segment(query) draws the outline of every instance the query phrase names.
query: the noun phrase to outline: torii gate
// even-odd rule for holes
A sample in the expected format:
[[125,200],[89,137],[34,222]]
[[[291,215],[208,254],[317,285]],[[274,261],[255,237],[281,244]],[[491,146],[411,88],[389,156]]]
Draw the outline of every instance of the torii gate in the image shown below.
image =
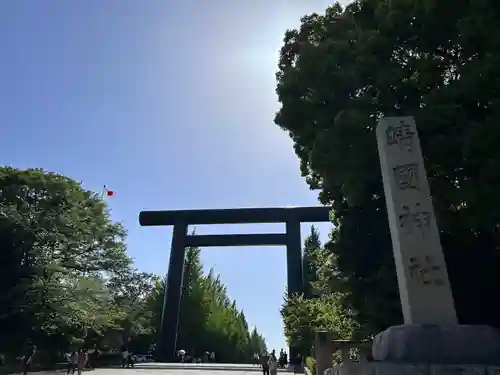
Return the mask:
[[[329,222],[329,207],[282,207],[280,208],[250,208],[228,209],[185,210],[163,211],[141,211],[139,217],[140,226],[173,226],[173,232],[170,257],[160,331],[157,349],[157,360],[169,362],[174,361],[176,357],[176,347],[185,255],[185,248],[190,246],[203,247],[242,246],[286,246],[287,252],[287,280],[289,296],[303,292],[303,283],[301,229],[301,223],[314,222]],[[202,235],[188,235],[188,225],[225,224],[246,224],[248,223],[286,223],[286,233]],[[289,347],[290,360],[298,356],[295,348]]]

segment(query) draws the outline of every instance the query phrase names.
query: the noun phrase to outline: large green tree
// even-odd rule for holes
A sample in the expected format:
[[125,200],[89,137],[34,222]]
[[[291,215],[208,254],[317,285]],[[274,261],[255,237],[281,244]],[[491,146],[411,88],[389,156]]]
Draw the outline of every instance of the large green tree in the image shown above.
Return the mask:
[[[0,167],[0,237],[1,249],[0,276],[2,280],[0,288],[0,329],[9,340],[12,347],[28,338],[40,340],[53,339],[70,332],[81,334],[88,326],[96,324],[95,314],[102,306],[101,302],[103,285],[100,281],[103,272],[110,275],[121,272],[129,266],[131,260],[126,256],[124,242],[125,232],[122,226],[111,222],[104,203],[94,194],[83,189],[79,183],[64,176],[37,169],[19,170],[8,167]],[[82,315],[82,307],[85,303],[88,313]],[[91,300],[81,300],[86,292]]]
[[386,209],[376,145],[375,130],[378,119],[383,116],[411,115],[416,117],[428,176],[459,317],[462,323],[481,323],[498,325],[499,308],[479,295],[492,295],[498,260],[500,199],[496,193],[500,187],[500,150],[497,145],[500,134],[497,130],[500,114],[499,91],[500,36],[495,25],[500,21],[500,13],[492,0],[471,1],[399,0],[358,0],[343,9],[338,3],[329,7],[324,14],[314,14],[303,17],[300,28],[287,31],[279,63],[277,92],[281,107],[275,118],[276,124],[289,133],[301,163],[301,171],[312,189],[319,190],[320,201],[332,207],[335,226],[327,249],[335,254],[338,270],[352,292],[348,302],[356,311],[362,329],[366,334],[375,333],[390,325],[402,322]]

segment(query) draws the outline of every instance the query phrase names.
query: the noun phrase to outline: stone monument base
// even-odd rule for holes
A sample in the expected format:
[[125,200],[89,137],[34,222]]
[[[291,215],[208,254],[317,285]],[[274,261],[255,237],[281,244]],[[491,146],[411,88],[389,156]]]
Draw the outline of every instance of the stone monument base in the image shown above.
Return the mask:
[[378,362],[368,362],[366,363],[344,363],[334,366],[332,373],[335,375],[500,375],[500,366],[464,365],[454,365],[434,364],[430,365]]
[[372,347],[372,356],[375,361],[389,362],[394,364],[403,363],[417,364],[470,365],[500,365],[500,330],[487,326],[449,325],[421,325],[413,324],[408,325],[393,326],[378,334],[374,339]]

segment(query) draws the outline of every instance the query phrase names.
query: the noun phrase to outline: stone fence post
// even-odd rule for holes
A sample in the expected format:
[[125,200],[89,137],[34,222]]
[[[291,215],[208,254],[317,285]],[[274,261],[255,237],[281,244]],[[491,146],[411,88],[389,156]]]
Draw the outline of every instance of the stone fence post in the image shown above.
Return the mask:
[[332,341],[332,333],[325,330],[317,330],[315,337],[315,348],[316,370],[316,375],[322,375],[325,370],[332,367],[333,363],[333,359],[332,356],[333,352]]

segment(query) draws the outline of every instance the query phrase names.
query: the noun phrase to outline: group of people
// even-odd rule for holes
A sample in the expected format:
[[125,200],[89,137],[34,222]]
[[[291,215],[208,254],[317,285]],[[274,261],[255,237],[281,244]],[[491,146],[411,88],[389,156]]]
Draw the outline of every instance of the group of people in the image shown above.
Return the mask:
[[[80,375],[85,368],[93,368],[92,363],[101,353],[96,349],[89,351],[86,347],[66,354],[68,364],[67,371],[67,375],[73,374],[77,371]],[[278,360],[274,349],[270,354],[266,354],[262,356],[255,354],[255,359],[261,363],[263,375],[276,375],[279,367],[285,367],[288,362],[287,354],[281,349]],[[23,365],[23,374],[26,375],[31,367],[36,350],[36,345],[29,344],[21,358]],[[135,359],[135,353],[128,348],[126,344],[121,347],[122,368],[134,367]],[[215,352],[204,351],[204,361],[215,362]],[[181,358],[181,362],[185,362],[187,358],[185,350],[179,350],[178,354]],[[154,346],[151,351],[152,354],[156,348]],[[203,361],[199,357],[199,362]]]
[[265,355],[261,356],[261,363],[263,374],[264,375],[276,375],[278,370],[278,365],[279,365],[274,348],[270,355]]
[[84,368],[92,368],[92,362],[89,358],[99,356],[99,352],[96,348],[90,354],[88,349],[84,348],[80,349],[67,354],[68,366],[67,371],[67,375],[74,374],[76,370],[80,375]]
[[280,353],[278,360],[279,367],[282,368],[286,367],[288,364],[288,356],[286,352],[282,349],[281,348]]
[[[270,354],[266,354],[262,356],[255,354],[256,363],[258,363],[262,366],[263,375],[276,375],[278,368],[285,368],[288,364],[288,355],[282,348],[280,351],[279,358],[276,357],[275,349]],[[302,366],[302,359],[300,355],[295,358],[290,358],[290,365],[294,368],[294,373],[299,372]]]
[[129,349],[127,345],[123,345],[121,349],[122,361],[122,368],[128,367],[127,368],[133,367],[131,368],[133,368],[136,361],[136,357],[134,351],[130,350]]
[[[65,354],[66,360],[68,364],[67,367],[67,374],[73,374],[77,371],[79,375],[81,375],[84,368],[92,368],[91,360],[96,358],[101,355],[98,349],[92,349],[89,354],[89,350],[85,348],[79,349]],[[24,350],[23,354],[20,358],[22,365],[22,371],[23,375],[27,375],[28,372],[32,369],[34,356],[37,350],[37,346],[35,344],[29,343]]]
[[177,352],[179,353],[178,354],[179,358],[182,363],[189,362],[195,363],[210,362],[215,362],[215,352],[205,351],[202,356],[198,356],[188,355],[186,351],[182,349]]

